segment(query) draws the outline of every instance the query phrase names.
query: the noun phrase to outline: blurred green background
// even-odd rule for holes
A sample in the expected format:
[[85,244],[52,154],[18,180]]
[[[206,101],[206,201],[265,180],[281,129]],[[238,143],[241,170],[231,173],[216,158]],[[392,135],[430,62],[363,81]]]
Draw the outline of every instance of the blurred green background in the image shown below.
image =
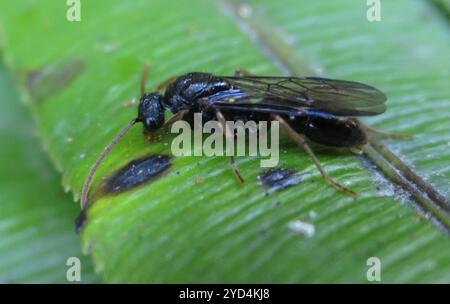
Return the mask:
[[[242,189],[236,182],[224,158],[175,158],[169,173],[153,183],[119,195],[99,198],[88,214],[88,224],[80,239],[74,232],[73,222],[79,211],[77,199],[89,167],[112,137],[136,115],[136,102],[141,68],[149,62],[153,67],[148,84],[149,89],[168,77],[191,71],[204,71],[226,75],[232,74],[235,68],[245,68],[258,75],[315,75],[359,81],[379,87],[389,97],[387,113],[364,121],[381,130],[415,135],[413,142],[386,141],[387,146],[445,197],[449,196],[450,163],[448,114],[450,109],[449,1],[403,0],[381,1],[381,21],[368,22],[366,1],[199,1],[85,1],[81,0],[81,20],[72,22],[66,18],[70,7],[63,1],[24,0],[0,3],[0,136],[1,140],[0,213],[0,283],[66,282],[67,257],[81,257],[83,282],[150,282],[273,283],[348,282],[367,283],[367,258],[380,257],[382,267],[381,282],[392,283],[450,282],[450,242],[445,225],[449,214],[439,210],[445,224],[436,224],[430,210],[419,210],[409,194],[395,186],[366,158],[336,151],[320,150],[318,156],[329,173],[338,180],[361,194],[355,201],[328,186],[306,156],[287,140],[283,139],[280,166],[300,171],[304,182],[300,185],[267,196],[257,181],[261,171],[258,158],[238,158],[238,163],[248,182]],[[168,135],[155,143],[147,144],[138,127],[131,131],[110,157],[97,176],[106,176],[134,159],[156,153],[169,153],[172,136]],[[315,226],[315,234],[309,238],[292,230],[292,223],[299,220]]]

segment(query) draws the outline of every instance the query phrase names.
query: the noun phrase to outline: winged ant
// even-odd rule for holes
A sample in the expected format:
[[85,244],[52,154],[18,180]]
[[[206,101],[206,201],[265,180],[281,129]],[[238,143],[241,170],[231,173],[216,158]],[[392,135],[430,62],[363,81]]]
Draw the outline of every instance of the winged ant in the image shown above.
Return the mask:
[[[112,141],[104,150],[91,168],[83,187],[80,201],[82,209],[87,208],[89,191],[96,171],[111,150],[136,123],[143,123],[143,134],[150,134],[161,128],[166,127],[181,119],[189,120],[196,113],[200,112],[205,121],[216,119],[221,124],[225,137],[235,136],[226,126],[226,120],[236,120],[244,118],[256,121],[278,121],[281,127],[292,141],[304,149],[327,182],[335,188],[352,196],[357,196],[356,192],[340,184],[327,174],[307,142],[306,138],[316,143],[331,147],[360,148],[367,143],[369,133],[380,133],[363,125],[355,117],[377,115],[386,111],[386,96],[379,90],[364,83],[315,77],[288,77],[254,76],[243,70],[236,70],[235,76],[218,76],[208,73],[194,72],[171,78],[160,84],[155,92],[147,93],[144,89],[150,67],[146,67],[143,72],[140,85],[141,97],[138,109],[138,114]],[[233,171],[239,181],[245,183],[232,155],[229,159]],[[165,110],[172,112],[173,116],[165,122]]]

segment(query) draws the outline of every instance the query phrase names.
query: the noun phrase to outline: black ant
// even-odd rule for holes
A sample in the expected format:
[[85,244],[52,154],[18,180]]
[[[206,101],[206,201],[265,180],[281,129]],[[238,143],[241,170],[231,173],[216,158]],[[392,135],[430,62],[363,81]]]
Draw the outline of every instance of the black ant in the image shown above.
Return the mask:
[[[200,112],[205,120],[217,119],[221,125],[226,137],[234,136],[233,132],[227,128],[226,120],[239,120],[243,117],[256,121],[277,121],[292,141],[303,148],[319,170],[322,176],[335,188],[352,196],[357,196],[356,192],[341,185],[326,173],[315,154],[307,143],[305,137],[312,141],[326,146],[358,149],[367,143],[367,132],[378,133],[378,132],[359,123],[355,117],[382,114],[386,109],[386,96],[376,88],[356,82],[313,77],[288,77],[254,76],[243,70],[236,70],[235,76],[218,76],[208,73],[193,72],[177,77],[170,78],[158,86],[156,92],[146,93],[144,89],[150,67],[146,67],[143,72],[140,85],[141,95],[137,116],[113,140],[104,150],[92,167],[84,184],[81,196],[81,208],[86,209],[88,202],[88,196],[95,172],[111,150],[127,132],[132,127],[139,122],[143,124],[144,134],[150,134],[161,128],[166,127],[181,119],[191,120],[194,113]],[[230,162],[234,173],[240,182],[245,183],[232,156],[229,156]],[[165,122],[166,109],[175,114]]]

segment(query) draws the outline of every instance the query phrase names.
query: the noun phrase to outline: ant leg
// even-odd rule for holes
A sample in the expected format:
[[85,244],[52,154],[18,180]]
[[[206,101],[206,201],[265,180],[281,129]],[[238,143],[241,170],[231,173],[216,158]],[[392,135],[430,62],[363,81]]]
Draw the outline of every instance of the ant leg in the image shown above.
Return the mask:
[[350,189],[345,187],[338,183],[330,176],[328,174],[321,165],[319,161],[314,153],[301,135],[291,128],[291,127],[283,118],[278,115],[272,117],[279,122],[281,126],[286,132],[290,139],[298,145],[302,147],[309,156],[320,172],[324,179],[336,189],[342,192],[344,192],[356,198],[357,193]]
[[253,76],[255,75],[251,73],[245,69],[242,69],[238,68],[240,69],[235,69],[234,76],[236,77],[249,76]]
[[[145,91],[146,91],[145,86],[151,67],[151,65],[146,65],[144,68],[142,73],[140,86],[141,96],[144,95]],[[177,77],[175,76],[164,81],[157,86],[157,90],[159,90],[164,89],[174,81]]]
[[156,87],[158,89],[156,90],[161,90],[166,88],[168,86],[173,82],[176,80],[177,76],[172,76],[174,77],[171,77],[167,79],[161,83]]
[[388,133],[380,131],[377,130],[366,125],[364,125],[360,123],[363,128],[369,136],[375,136],[375,137],[392,139],[401,140],[406,140],[404,141],[413,140],[414,136],[406,134],[396,133]]
[[[163,125],[160,130],[162,129],[165,133],[169,132],[172,125],[177,121],[182,120],[185,115],[190,111],[188,110],[181,110],[170,117]],[[150,143],[161,138],[161,135],[156,135],[152,133],[150,134],[146,134],[145,137],[145,142]]]
[[190,110],[180,110],[172,116],[166,121],[162,127],[163,128],[167,131],[172,125],[174,123],[177,121],[181,120],[189,111]]
[[357,155],[362,155],[363,153],[362,147],[351,147],[349,148],[350,152],[351,152]]
[[[222,127],[224,133],[227,140],[227,142],[233,140],[234,136],[226,123],[226,122],[225,118],[221,112],[216,110],[216,116],[218,120]],[[245,181],[241,174],[233,156],[229,156],[230,165],[231,165],[233,172],[239,181],[241,185],[243,185]]]
[[141,96],[143,96],[144,95],[146,90],[145,86],[147,81],[148,75],[150,71],[151,67],[151,65],[147,64],[149,65],[144,66],[144,68],[142,72],[141,79],[140,88]]

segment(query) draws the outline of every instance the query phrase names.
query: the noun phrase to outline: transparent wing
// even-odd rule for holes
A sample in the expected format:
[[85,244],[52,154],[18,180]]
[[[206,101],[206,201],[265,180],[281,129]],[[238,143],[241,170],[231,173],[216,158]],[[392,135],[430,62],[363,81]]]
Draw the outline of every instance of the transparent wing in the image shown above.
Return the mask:
[[330,113],[339,116],[362,116],[377,115],[383,113],[386,109],[385,103],[386,97],[382,92],[375,88],[361,83],[356,82],[313,77],[275,77],[252,76],[248,77],[221,77],[233,86],[231,90],[215,94],[208,99],[220,108],[249,109],[256,111],[268,111],[273,110],[277,112],[298,112],[307,109]]

